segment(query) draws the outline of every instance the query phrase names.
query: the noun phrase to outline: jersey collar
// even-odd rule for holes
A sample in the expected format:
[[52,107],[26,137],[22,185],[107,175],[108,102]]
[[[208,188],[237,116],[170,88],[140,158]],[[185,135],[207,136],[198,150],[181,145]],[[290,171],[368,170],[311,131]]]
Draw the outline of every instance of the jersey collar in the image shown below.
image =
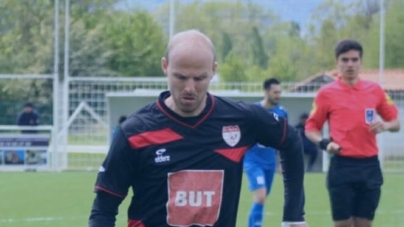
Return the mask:
[[358,78],[358,80],[353,86],[349,85],[342,80],[342,76],[340,74],[337,79],[338,84],[343,87],[343,88],[348,89],[360,90],[362,83],[362,79],[360,78]]
[[183,117],[179,115],[173,111],[164,103],[165,99],[169,97],[171,92],[167,91],[163,91],[160,95],[157,102],[157,105],[162,112],[168,117],[174,121],[184,126],[191,128],[195,128],[203,122],[213,111],[215,102],[214,101],[214,97],[209,93],[207,93],[207,98],[206,105],[204,109],[198,116],[192,117]]

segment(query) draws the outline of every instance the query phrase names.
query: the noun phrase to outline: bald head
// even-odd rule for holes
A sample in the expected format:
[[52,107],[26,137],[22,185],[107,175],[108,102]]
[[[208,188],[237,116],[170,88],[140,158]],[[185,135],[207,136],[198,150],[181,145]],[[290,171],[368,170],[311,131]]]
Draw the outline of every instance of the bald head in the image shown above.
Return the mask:
[[166,59],[168,63],[170,56],[174,53],[178,52],[191,51],[197,51],[197,53],[204,52],[210,52],[213,60],[212,62],[216,62],[216,57],[215,48],[211,40],[204,34],[199,31],[195,30],[190,30],[178,33],[171,38],[167,47],[166,52]]
[[215,54],[214,45],[208,37],[200,32],[195,30],[191,30],[176,34],[170,41],[167,47],[166,57],[161,58],[161,64],[163,72],[168,78],[168,84],[170,95],[165,101],[166,105],[176,113],[184,117],[200,115],[206,105],[207,93],[210,82],[216,72],[217,64],[215,61]]

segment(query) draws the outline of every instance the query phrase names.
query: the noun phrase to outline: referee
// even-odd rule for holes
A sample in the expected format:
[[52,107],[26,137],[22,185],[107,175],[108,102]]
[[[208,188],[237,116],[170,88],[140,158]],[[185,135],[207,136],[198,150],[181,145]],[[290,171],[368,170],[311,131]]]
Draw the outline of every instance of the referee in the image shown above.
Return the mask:
[[[378,150],[376,142],[376,134],[386,131],[398,132],[400,128],[397,108],[393,102],[380,86],[374,82],[363,80],[358,76],[362,63],[363,48],[356,40],[343,40],[337,44],[335,51],[336,65],[340,75],[337,80],[321,88],[315,98],[312,111],[305,127],[305,133],[310,140],[318,144],[320,148],[334,155],[331,160],[327,180],[327,186],[329,193],[334,223],[334,227],[371,227],[381,194],[381,187],[383,179],[378,157]],[[329,122],[331,138],[323,138],[320,132],[325,121]],[[379,121],[377,114],[381,117]]]

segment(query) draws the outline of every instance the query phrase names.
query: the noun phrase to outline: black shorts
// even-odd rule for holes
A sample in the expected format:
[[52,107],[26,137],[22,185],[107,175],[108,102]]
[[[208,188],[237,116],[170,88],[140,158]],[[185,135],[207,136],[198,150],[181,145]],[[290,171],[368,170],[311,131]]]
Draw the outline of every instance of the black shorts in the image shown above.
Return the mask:
[[327,186],[329,193],[332,211],[332,216],[334,221],[346,220],[353,217],[365,218],[369,220],[373,220],[376,209],[379,203],[381,192],[381,186],[383,183],[383,179],[379,161],[377,156],[366,158],[349,158],[336,155],[331,160],[327,180]]

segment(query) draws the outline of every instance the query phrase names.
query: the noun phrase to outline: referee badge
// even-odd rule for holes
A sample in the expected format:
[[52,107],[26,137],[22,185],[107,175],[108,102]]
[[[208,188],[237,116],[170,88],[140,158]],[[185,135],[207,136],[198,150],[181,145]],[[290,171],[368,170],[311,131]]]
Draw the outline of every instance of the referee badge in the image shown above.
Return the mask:
[[366,124],[370,124],[374,122],[376,116],[375,116],[376,114],[375,109],[365,109],[365,120]]

